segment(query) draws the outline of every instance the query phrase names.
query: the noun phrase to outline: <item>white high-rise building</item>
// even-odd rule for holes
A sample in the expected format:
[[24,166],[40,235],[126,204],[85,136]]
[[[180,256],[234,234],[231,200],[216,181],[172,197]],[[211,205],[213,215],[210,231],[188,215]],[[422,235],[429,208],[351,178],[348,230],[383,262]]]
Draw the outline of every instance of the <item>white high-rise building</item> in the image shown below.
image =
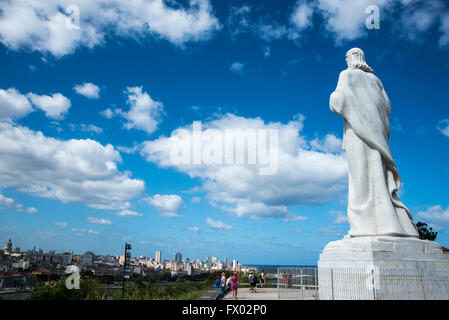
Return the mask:
[[157,250],[159,251],[156,251],[156,258],[155,256],[156,263],[160,263],[161,261],[161,251]]
[[238,262],[235,258],[232,263],[232,269],[235,270],[236,270],[237,264],[238,266]]

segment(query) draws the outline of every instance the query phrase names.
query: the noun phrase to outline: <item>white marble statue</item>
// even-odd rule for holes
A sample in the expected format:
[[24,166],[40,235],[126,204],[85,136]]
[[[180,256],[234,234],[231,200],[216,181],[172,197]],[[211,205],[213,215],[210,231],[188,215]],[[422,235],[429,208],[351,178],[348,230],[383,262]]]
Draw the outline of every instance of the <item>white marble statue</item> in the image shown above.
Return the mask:
[[346,53],[346,60],[348,68],[340,73],[336,90],[330,95],[330,109],[344,118],[344,130],[343,147],[346,151],[349,171],[348,176],[348,208],[347,213],[350,226],[349,236],[353,237],[362,236],[387,236],[418,237],[418,233],[409,210],[400,200],[397,193],[401,183],[398,171],[392,156],[388,143],[390,132],[389,118],[391,107],[389,100],[381,82],[374,74],[372,69],[366,64],[363,51],[358,48],[353,48]]

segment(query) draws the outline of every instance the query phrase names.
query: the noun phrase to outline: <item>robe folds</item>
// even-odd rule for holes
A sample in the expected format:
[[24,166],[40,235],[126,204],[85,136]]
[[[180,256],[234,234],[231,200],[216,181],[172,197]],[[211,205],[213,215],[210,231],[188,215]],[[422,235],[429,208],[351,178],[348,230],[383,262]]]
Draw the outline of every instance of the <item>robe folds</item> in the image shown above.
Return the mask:
[[401,184],[400,177],[388,144],[390,133],[390,125],[389,118],[391,110],[391,104],[380,80],[372,73],[363,71],[359,69],[346,69],[340,74],[336,90],[330,96],[330,107],[333,112],[340,115],[344,118],[344,128],[343,149],[345,149],[348,163],[348,218],[350,225],[349,236],[376,236],[381,235],[418,237],[418,233],[409,210],[398,197],[397,192]]

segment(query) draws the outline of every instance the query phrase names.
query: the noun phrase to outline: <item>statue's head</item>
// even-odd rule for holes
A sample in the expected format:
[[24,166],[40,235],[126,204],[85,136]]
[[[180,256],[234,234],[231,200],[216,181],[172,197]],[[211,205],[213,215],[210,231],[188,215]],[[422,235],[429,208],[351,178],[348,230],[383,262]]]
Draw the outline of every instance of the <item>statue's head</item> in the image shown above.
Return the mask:
[[348,66],[348,68],[353,69],[357,68],[362,70],[366,72],[373,72],[373,69],[368,66],[365,60],[365,57],[363,51],[359,48],[353,48],[346,52],[346,62]]

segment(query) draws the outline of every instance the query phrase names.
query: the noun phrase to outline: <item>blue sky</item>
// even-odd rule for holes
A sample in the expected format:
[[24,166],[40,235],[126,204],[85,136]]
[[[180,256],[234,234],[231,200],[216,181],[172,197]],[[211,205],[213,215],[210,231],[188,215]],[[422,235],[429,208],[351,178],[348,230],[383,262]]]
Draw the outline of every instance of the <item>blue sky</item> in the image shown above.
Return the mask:
[[[448,157],[449,137],[449,6],[442,1],[384,0],[362,1],[232,1],[182,1],[139,0],[123,3],[113,0],[100,2],[54,0],[43,3],[39,1],[5,1],[0,4],[0,178],[0,243],[6,242],[8,238],[23,249],[38,247],[48,250],[120,254],[125,240],[133,244],[133,255],[154,256],[155,250],[161,250],[163,258],[171,258],[178,251],[191,258],[211,256],[235,258],[243,263],[315,265],[321,250],[330,241],[342,238],[349,229],[346,219],[346,160],[340,146],[344,121],[329,110],[329,97],[345,64],[345,52],[352,47],[363,48],[368,63],[383,82],[392,104],[390,145],[403,182],[400,199],[411,209],[416,221],[425,221],[439,231],[437,242],[449,247]],[[191,129],[193,121],[201,121],[203,129],[252,128],[264,129],[275,128],[279,131],[280,156],[277,173],[271,176],[259,176],[252,165],[216,166],[181,166],[170,163],[169,155],[177,129]],[[376,4],[380,14],[380,29],[367,29],[365,8]],[[75,18],[67,28],[65,8],[70,5],[79,7],[79,30]]]

